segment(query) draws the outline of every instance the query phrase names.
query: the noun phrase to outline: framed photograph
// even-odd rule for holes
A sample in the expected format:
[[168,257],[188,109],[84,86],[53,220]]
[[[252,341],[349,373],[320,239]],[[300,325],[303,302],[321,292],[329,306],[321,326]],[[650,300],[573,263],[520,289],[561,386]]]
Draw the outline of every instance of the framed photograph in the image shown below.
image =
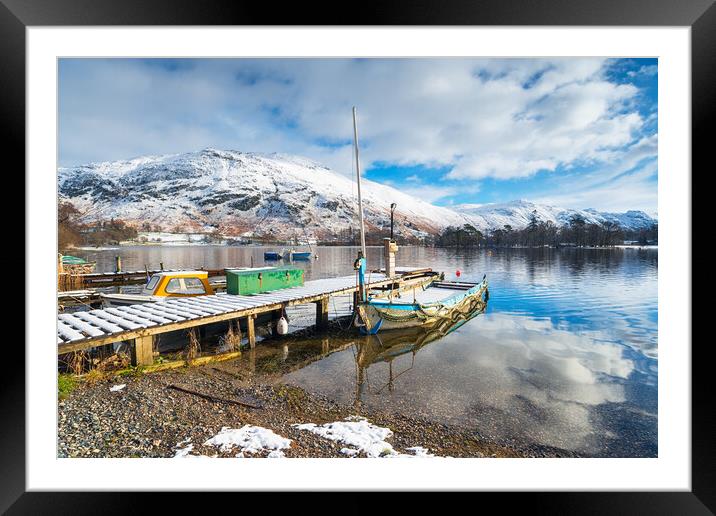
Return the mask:
[[17,513],[50,511],[71,495],[74,509],[120,504],[121,491],[529,491],[547,510],[706,514],[713,511],[713,409],[701,348],[692,347],[692,164],[705,159],[707,129],[713,117],[716,11],[711,1],[541,4],[505,2],[362,6],[354,19],[337,20],[292,6],[281,12],[232,4],[164,6],[138,2],[2,1],[4,132],[25,170],[27,229],[25,350],[11,349],[26,368],[8,371],[2,444],[5,469],[2,508]]

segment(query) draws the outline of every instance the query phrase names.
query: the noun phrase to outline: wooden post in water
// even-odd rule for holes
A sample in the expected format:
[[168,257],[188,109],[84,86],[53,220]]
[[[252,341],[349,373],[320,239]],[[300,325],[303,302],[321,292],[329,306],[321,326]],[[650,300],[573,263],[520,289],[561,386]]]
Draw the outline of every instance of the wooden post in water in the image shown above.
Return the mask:
[[247,318],[247,332],[248,342],[251,349],[254,349],[256,344],[255,335],[255,326],[254,321],[257,315],[253,314],[249,314]]
[[326,327],[328,324],[328,317],[329,313],[328,308],[328,302],[329,298],[327,296],[316,302],[316,326],[321,329]]
[[115,272],[121,272],[121,258],[120,256],[116,256],[115,259]]
[[133,366],[148,365],[153,365],[153,335],[141,337],[135,338],[132,347],[131,346],[132,352],[131,361]]

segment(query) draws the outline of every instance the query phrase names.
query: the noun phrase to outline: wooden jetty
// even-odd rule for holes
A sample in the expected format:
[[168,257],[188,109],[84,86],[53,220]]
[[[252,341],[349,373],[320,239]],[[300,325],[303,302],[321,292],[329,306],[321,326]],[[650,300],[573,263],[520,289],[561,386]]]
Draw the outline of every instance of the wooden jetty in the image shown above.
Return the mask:
[[[184,298],[170,298],[161,302],[151,302],[123,307],[101,309],[79,312],[58,314],[57,341],[58,355],[125,341],[132,342],[132,362],[136,365],[149,365],[153,363],[153,341],[155,335],[202,326],[214,323],[245,318],[249,344],[253,348],[255,344],[255,334],[254,321],[258,315],[273,312],[277,320],[285,307],[296,305],[316,303],[316,324],[320,327],[327,325],[330,296],[349,294],[357,292],[356,277],[352,276],[307,281],[303,286],[246,296],[221,293],[213,295]],[[396,270],[396,276],[390,278],[381,273],[373,273],[368,277],[367,287],[372,289],[383,288],[411,288],[430,280],[437,274],[430,269],[404,269]]]

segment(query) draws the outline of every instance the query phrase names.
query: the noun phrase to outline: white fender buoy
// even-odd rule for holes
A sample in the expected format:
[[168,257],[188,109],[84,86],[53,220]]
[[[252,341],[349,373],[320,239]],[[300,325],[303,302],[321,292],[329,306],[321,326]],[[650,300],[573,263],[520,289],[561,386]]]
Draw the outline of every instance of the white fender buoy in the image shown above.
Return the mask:
[[286,319],[283,316],[278,320],[277,325],[277,333],[280,335],[284,335],[288,333],[288,323]]

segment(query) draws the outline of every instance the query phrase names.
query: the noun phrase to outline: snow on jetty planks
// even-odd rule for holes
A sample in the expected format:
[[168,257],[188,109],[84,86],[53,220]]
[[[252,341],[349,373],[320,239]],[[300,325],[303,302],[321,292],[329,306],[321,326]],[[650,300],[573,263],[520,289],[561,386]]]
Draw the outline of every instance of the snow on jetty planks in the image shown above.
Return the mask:
[[[354,291],[356,287],[355,275],[342,277],[307,281],[303,286],[248,296],[220,294],[187,298],[169,298],[165,301],[133,305],[126,307],[110,308],[58,315],[58,353],[65,353],[121,341],[147,337],[157,334],[276,310],[282,307],[319,301],[329,296]],[[377,287],[396,281],[378,273],[371,273],[368,278],[369,286]]]

